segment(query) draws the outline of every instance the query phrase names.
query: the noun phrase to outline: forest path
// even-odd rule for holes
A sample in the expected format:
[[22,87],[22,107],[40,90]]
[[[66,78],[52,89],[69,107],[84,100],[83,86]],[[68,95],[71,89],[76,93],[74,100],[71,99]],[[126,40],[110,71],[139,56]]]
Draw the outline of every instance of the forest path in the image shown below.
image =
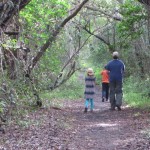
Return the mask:
[[67,109],[71,110],[71,115],[74,116],[74,122],[75,128],[76,130],[75,135],[71,142],[69,142],[68,146],[68,150],[150,150],[150,141],[148,141],[148,139],[143,136],[142,132],[144,132],[148,127],[150,123],[149,117],[149,113],[148,112],[140,111],[135,109],[131,109],[124,106],[123,110],[121,111],[111,111],[109,110],[110,104],[109,102],[102,102],[101,99],[101,94],[99,87],[97,87],[95,101],[94,99],[95,108],[93,113],[89,112],[87,113],[83,113],[84,107],[84,101],[85,100],[73,102],[75,103],[66,102],[65,107],[66,105],[66,111]]
[[74,100],[64,100],[62,108],[58,109],[53,107],[54,108],[49,108],[39,109],[35,111],[31,112],[20,119],[18,119],[18,124],[14,123],[6,128],[6,134],[0,133],[0,150],[150,150],[150,136],[147,132],[147,138],[143,133],[147,131],[150,131],[149,125],[150,123],[150,115],[148,111],[143,111],[135,109],[128,108],[124,106],[123,111],[110,111],[109,109],[110,105],[109,102],[101,102],[101,93],[99,88],[97,86],[96,97],[94,101],[95,105],[94,113],[89,112],[85,114],[83,111],[84,109],[84,99]]

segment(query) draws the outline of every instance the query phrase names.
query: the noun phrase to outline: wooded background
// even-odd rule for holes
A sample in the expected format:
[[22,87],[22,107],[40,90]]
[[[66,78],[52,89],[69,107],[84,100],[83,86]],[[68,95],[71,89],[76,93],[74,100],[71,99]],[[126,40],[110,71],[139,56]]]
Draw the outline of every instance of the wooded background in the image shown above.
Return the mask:
[[[29,99],[34,99],[33,102],[38,106],[42,106],[42,100],[40,96],[40,93],[46,90],[51,92],[67,81],[78,71],[82,72],[89,67],[94,67],[96,75],[99,76],[100,69],[111,59],[111,55],[113,51],[118,51],[126,66],[125,78],[133,78],[130,82],[142,82],[140,85],[142,89],[141,94],[149,98],[150,94],[150,68],[149,70],[150,62],[150,2],[147,0],[100,0],[62,0],[0,0],[0,75],[1,73],[0,82],[1,87],[0,98],[0,104],[1,120],[5,122],[7,114],[18,105],[18,107],[28,102]],[[132,80],[136,78],[136,81]]]

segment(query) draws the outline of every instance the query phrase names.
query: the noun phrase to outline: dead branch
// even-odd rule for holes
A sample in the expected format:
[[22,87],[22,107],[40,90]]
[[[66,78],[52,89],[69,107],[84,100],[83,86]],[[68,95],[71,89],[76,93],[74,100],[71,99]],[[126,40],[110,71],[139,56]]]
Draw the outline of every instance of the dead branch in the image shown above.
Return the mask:
[[52,90],[64,83],[71,77],[76,70],[75,65],[76,64],[71,65],[73,66],[71,67],[69,72],[67,73],[66,78],[65,78],[60,82],[58,82],[59,80],[62,76],[64,70],[70,63],[84,46],[88,40],[91,36],[92,35],[88,36],[87,39],[81,44],[80,42],[80,46],[75,52],[74,54],[73,52],[73,54],[67,61],[62,68],[59,74],[56,79],[54,84],[52,88],[51,86],[51,90]]

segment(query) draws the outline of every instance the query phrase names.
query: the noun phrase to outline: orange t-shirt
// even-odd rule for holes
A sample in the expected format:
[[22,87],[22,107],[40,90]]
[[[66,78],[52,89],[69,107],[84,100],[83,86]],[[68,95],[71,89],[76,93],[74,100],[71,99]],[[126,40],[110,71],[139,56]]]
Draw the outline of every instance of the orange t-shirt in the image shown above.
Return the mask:
[[105,83],[109,83],[109,71],[108,70],[104,70],[100,73],[102,76],[102,82]]

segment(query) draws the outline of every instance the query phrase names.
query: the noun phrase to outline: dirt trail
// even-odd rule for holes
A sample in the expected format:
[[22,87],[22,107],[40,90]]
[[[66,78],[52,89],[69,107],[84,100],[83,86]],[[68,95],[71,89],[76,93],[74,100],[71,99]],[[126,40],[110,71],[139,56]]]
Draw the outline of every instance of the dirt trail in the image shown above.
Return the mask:
[[64,105],[62,109],[40,109],[35,112],[31,113],[21,119],[23,126],[22,128],[16,124],[14,124],[6,128],[6,134],[0,133],[0,150],[150,150],[150,138],[148,138],[149,134],[145,135],[142,132],[150,130],[149,126],[150,122],[150,115],[148,111],[142,111],[134,109],[126,108],[124,107],[122,111],[110,111],[109,108],[110,105],[109,102],[101,102],[100,89],[97,88],[95,102],[95,108],[93,113],[89,112],[87,114],[83,113],[84,107],[84,100],[82,99],[73,101],[65,100]]
[[111,111],[109,110],[110,104],[109,102],[101,102],[101,97],[100,90],[97,88],[96,96],[95,101],[95,108],[93,113],[89,112],[87,114],[83,113],[84,106],[83,105],[84,101],[80,102],[81,103],[77,102],[72,105],[69,101],[66,105],[68,109],[72,109],[71,114],[71,115],[75,117],[75,121],[74,122],[76,130],[76,133],[73,139],[68,146],[68,150],[137,150],[135,149],[142,150],[150,150],[150,141],[141,134],[141,131],[146,129],[149,126],[150,120],[145,117],[149,117],[148,112],[142,112],[140,111],[127,108],[124,107],[122,111]]

